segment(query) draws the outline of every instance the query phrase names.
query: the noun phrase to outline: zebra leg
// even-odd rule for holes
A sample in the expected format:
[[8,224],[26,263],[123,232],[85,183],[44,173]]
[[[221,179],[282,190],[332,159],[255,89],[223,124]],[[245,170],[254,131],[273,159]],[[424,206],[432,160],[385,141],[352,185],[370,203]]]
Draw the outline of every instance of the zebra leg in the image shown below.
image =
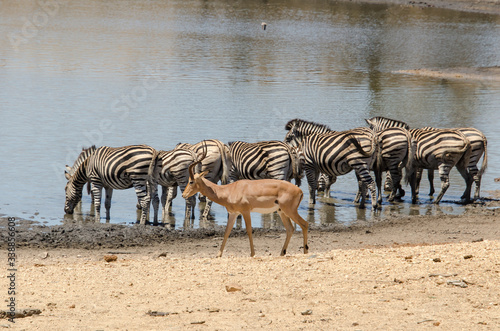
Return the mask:
[[206,197],[206,202],[202,217],[203,222],[204,221],[208,221],[208,216],[211,209],[212,203],[212,201],[207,198]]
[[441,181],[441,190],[433,204],[438,204],[441,200],[445,193],[449,187],[449,173],[451,169],[450,165],[444,164],[440,164],[439,167],[439,173]]
[[185,221],[189,220],[194,219],[195,212],[194,210],[196,203],[196,198],[197,197],[193,196],[186,199],[185,217]]
[[163,186],[162,189],[162,195],[161,199],[163,208],[162,211],[162,220],[166,220],[172,207],[172,203],[173,199],[177,196],[177,186],[175,185],[173,186]]
[[430,187],[429,195],[432,196],[435,192],[434,183],[433,185],[434,177],[434,171],[432,169],[428,169],[428,179]]
[[141,225],[145,225],[148,219],[148,214],[151,201],[151,198],[150,193],[148,190],[147,184],[142,180],[134,180],[133,179],[132,184],[135,189],[137,196],[138,199],[141,206],[141,212],[140,223]]
[[[377,205],[382,205],[382,173],[377,173],[375,170],[375,179],[377,190]],[[386,176],[387,179],[387,174],[389,174],[387,171]],[[391,190],[393,186],[391,184]],[[391,181],[392,183],[392,180]],[[387,184],[387,181],[386,182]]]
[[[481,183],[481,179],[478,173],[479,173],[479,171],[476,165],[473,165],[468,167],[468,172],[472,178],[472,179],[475,184],[474,200],[475,200],[479,199],[480,187]],[[465,198],[465,192],[464,195],[460,198],[463,199]]]
[[399,165],[398,167],[397,174],[397,178],[399,178],[399,180],[395,180],[397,179],[393,178],[393,184],[396,190],[395,196],[398,200],[402,200],[400,199],[405,196],[405,192],[401,185],[402,175],[402,169]]
[[155,225],[158,224],[158,219],[159,201],[158,192],[157,187],[155,188],[151,188],[150,192],[152,206],[153,206],[154,219],[154,223]]
[[305,170],[308,183],[309,187],[309,204],[315,204],[316,202],[316,198],[315,193],[316,195],[317,186],[319,175],[319,171],[313,168],[309,167],[305,167]]
[[106,221],[109,222],[110,218],[111,198],[112,200],[113,189],[111,188],[105,188],[105,201],[106,217]]
[[360,208],[364,208],[364,204],[366,195],[366,192],[365,187],[362,180],[359,177],[357,173],[356,174],[358,186],[358,190],[354,200],[354,203],[359,203],[361,199],[361,204],[363,207],[360,206]]
[[95,217],[95,221],[96,223],[100,222],[100,208],[102,191],[102,187],[100,184],[94,183],[92,185],[92,192],[94,199]]
[[414,181],[415,179],[414,188],[412,188],[412,197],[414,193],[414,195],[417,196],[419,195],[419,188],[421,180],[423,170],[422,168],[418,168],[415,170],[415,174]]
[[384,186],[384,190],[387,191],[393,191],[394,185],[390,171],[387,171],[386,174],[386,180]]
[[418,191],[418,186],[417,184],[418,180],[417,181],[418,170],[414,170],[409,177],[409,181],[412,195],[412,204],[416,204],[417,203]]
[[396,167],[391,167],[390,171],[387,173],[389,173],[391,177],[392,187],[391,192],[388,199],[391,202],[393,202],[395,198],[400,198],[399,192],[402,191],[401,184],[400,185],[401,179],[401,174],[399,169],[398,166],[394,166]]
[[355,169],[357,177],[361,179],[362,181],[366,186],[362,186],[363,190],[362,195],[362,199],[360,204],[360,208],[364,208],[364,204],[366,197],[366,188],[367,186],[370,191],[371,196],[372,210],[374,211],[378,208],[376,192],[376,185],[369,173],[369,172],[368,168],[363,167]]
[[466,183],[466,188],[461,198],[461,203],[465,203],[466,204],[471,202],[470,198],[473,180],[473,177],[464,165],[460,164],[457,164],[456,167],[459,172],[464,179]]

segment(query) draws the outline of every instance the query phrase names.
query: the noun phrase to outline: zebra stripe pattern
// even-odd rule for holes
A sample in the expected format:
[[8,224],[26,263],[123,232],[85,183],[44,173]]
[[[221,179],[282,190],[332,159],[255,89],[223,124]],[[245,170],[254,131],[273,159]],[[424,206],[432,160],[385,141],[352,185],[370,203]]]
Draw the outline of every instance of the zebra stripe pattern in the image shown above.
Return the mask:
[[311,134],[319,134],[323,133],[334,132],[328,126],[321,124],[300,119],[293,119],[286,124],[285,129],[288,131],[285,137],[285,142],[291,145],[297,148],[305,137]]
[[449,172],[455,165],[466,182],[466,190],[464,193],[464,202],[469,202],[472,179],[470,175],[467,171],[467,167],[470,161],[471,151],[471,146],[470,142],[464,134],[458,130],[436,129],[438,130],[410,129],[413,140],[414,148],[414,153],[410,162],[411,165],[407,174],[412,191],[412,203],[416,203],[418,191],[416,188],[417,183],[416,170],[420,168],[425,169],[439,170],[441,182],[441,190],[434,202],[435,204],[439,203],[449,186]]
[[376,134],[370,129],[366,128],[359,128],[341,132],[334,132],[319,134],[312,134],[305,137],[300,145],[304,159],[304,166],[309,186],[310,195],[309,202],[315,205],[315,194],[317,187],[318,178],[320,173],[337,176],[346,174],[354,169],[359,180],[359,189],[361,193],[361,199],[360,208],[364,207],[367,186],[370,190],[373,211],[377,208],[375,183],[369,173],[369,171],[379,153],[376,151],[378,150]]
[[297,186],[300,186],[301,171],[300,166],[299,154],[297,150],[280,141],[266,141],[254,143],[248,143],[240,141],[229,142],[229,148],[232,161],[232,165],[230,173],[230,180],[235,181],[241,179],[272,179],[285,180],[290,181],[293,177]]
[[[222,185],[229,184],[229,178],[230,166],[231,161],[229,147],[219,140],[213,139],[208,139],[193,145],[186,143],[178,144],[175,148],[188,148],[194,151],[198,156],[206,152],[205,158],[199,163],[194,171],[196,173],[200,173],[205,171],[209,172],[203,177],[212,182],[217,184],[220,179]],[[206,199],[206,204],[201,219],[202,221],[207,222],[212,203],[212,201]],[[200,201],[206,198],[199,195]],[[167,203],[170,207],[171,203],[171,200],[167,201]]]
[[406,167],[411,153],[411,135],[409,131],[401,127],[389,127],[378,132],[378,137],[380,142],[381,164],[375,166],[375,174],[378,192],[378,203],[382,203],[382,194],[381,190],[382,186],[382,172],[387,170],[392,184],[388,200],[393,202],[395,198],[401,198],[405,193],[401,186],[402,172],[402,167]]
[[[467,127],[465,128],[457,128],[452,130],[457,130],[464,134],[471,143],[471,154],[469,163],[467,167],[468,172],[472,176],[475,186],[474,200],[479,199],[480,197],[480,193],[481,179],[487,167],[487,140],[483,133],[479,130],[474,128]],[[434,176],[432,170],[429,170],[429,180],[431,184],[431,195],[434,190],[432,183]],[[440,130],[432,127],[426,127],[421,130]],[[484,156],[481,169],[478,168],[478,164],[483,156]],[[421,175],[417,173],[417,187],[419,183]],[[466,191],[460,199],[467,200]]]
[[[90,155],[94,153],[97,149],[95,145],[90,146],[92,147],[86,148],[82,148],[82,151],[77,158],[74,163],[72,167],[67,166],[66,164],[66,168],[65,175],[68,181],[71,177],[80,166]],[[87,189],[87,194],[90,194],[90,182],[88,182]],[[93,196],[92,198],[92,205],[93,203]]]
[[[189,165],[197,160],[196,152],[188,148],[177,148],[170,151],[159,151],[158,154],[154,177],[157,178],[158,184],[162,186],[162,192],[161,201],[163,206],[162,215],[162,220],[165,221],[169,211],[171,202],[177,196],[177,187],[184,190],[189,180]],[[185,218],[186,221],[194,218],[195,198],[194,196],[186,199]],[[156,200],[157,196],[152,198]]]
[[384,129],[396,127],[401,128],[408,130],[410,129],[409,125],[406,123],[401,121],[379,116],[380,117],[374,117],[369,119],[365,119],[370,128],[377,132],[384,130]]
[[[151,168],[156,158],[157,152],[152,147],[144,145],[134,145],[115,148],[103,146],[99,148],[78,167],[70,178],[66,187],[66,196],[65,211],[71,214],[76,204],[81,198],[83,185],[89,180],[92,185],[92,192],[94,197],[95,215],[95,221],[100,222],[100,209],[102,188],[105,187],[109,193],[106,197],[105,205],[107,213],[106,220],[110,219],[109,211],[112,193],[112,189],[126,189],[134,187],[140,204],[142,209],[140,223],[145,225],[152,195],[156,194],[153,187],[150,182],[151,176]],[[153,205],[156,211],[159,205]]]

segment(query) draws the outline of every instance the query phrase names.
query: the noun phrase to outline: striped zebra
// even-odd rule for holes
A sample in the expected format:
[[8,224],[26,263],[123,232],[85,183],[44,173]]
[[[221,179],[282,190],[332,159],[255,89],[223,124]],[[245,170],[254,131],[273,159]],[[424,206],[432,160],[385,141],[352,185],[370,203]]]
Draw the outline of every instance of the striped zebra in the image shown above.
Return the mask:
[[241,179],[274,179],[290,181],[293,177],[297,186],[300,186],[300,182],[302,175],[302,171],[300,165],[300,158],[298,150],[285,143],[278,141],[265,141],[254,143],[248,143],[239,141],[229,143],[232,164],[230,174],[230,180],[235,181]]
[[417,185],[417,177],[416,173],[418,169],[424,169],[439,170],[441,182],[441,190],[434,202],[435,204],[439,203],[449,186],[449,172],[455,165],[466,182],[466,189],[463,196],[463,202],[469,202],[472,182],[472,176],[468,173],[467,169],[470,159],[472,150],[470,141],[461,131],[453,129],[440,129],[436,130],[414,129],[409,129],[413,139],[414,151],[412,155],[406,176],[411,185],[412,193],[412,203],[416,203],[418,194]]
[[[469,127],[461,128],[456,128],[453,130],[457,130],[464,134],[470,142],[472,151],[467,169],[469,173],[472,177],[475,184],[474,200],[480,199],[480,193],[481,179],[487,167],[487,140],[484,134],[480,130]],[[432,170],[428,170],[429,174],[429,180],[431,187],[431,196],[434,192],[433,179],[434,175]],[[421,172],[417,174],[417,193],[421,177]],[[431,127],[426,127],[421,130],[439,130],[439,129]],[[461,199],[468,200],[465,191]],[[478,166],[482,156],[483,160],[480,170]]]
[[401,198],[405,193],[401,186],[402,174],[402,168],[408,166],[408,164],[412,151],[411,133],[406,129],[401,127],[389,127],[377,132],[379,142],[381,162],[374,167],[376,181],[378,192],[378,203],[382,203],[382,172],[386,171],[391,182],[390,189],[391,192],[388,199],[391,203],[396,198]]
[[[224,143],[219,140],[213,139],[208,139],[193,145],[186,143],[181,143],[176,146],[176,149],[181,148],[193,150],[197,156],[203,152],[207,153],[206,154],[202,161],[198,164],[195,170],[195,173],[200,173],[206,171],[208,171],[204,178],[214,183],[218,183],[219,179],[223,185],[230,183],[229,182],[230,160],[230,155],[229,148]],[[202,220],[207,221],[210,210],[213,201],[207,200],[202,216]],[[170,206],[174,195],[173,191],[169,192],[169,196],[167,200],[167,205]],[[177,186],[171,188],[175,191],[175,197],[177,194]],[[200,200],[204,199],[200,193]]]
[[[66,166],[65,176],[68,181],[79,167],[90,155],[94,153],[97,149],[95,145],[90,146],[92,147],[86,148],[82,148],[82,151],[77,158],[74,163],[71,167],[67,165]],[[87,184],[87,194],[91,194],[90,185],[90,180]],[[92,205],[93,203],[93,196],[92,198]]]
[[300,148],[303,154],[304,160],[304,168],[308,182],[310,194],[309,201],[310,204],[315,204],[315,194],[317,187],[319,174],[322,173],[332,176],[337,176],[346,174],[352,170],[355,170],[359,185],[359,189],[361,196],[360,208],[364,208],[366,195],[366,187],[369,188],[371,194],[372,210],[377,209],[376,192],[375,183],[369,173],[370,169],[378,155],[378,140],[376,134],[370,128],[359,128],[341,132],[333,132],[318,134],[312,134],[305,136],[300,144]]
[[[68,182],[65,189],[66,193],[65,212],[69,214],[73,213],[75,206],[81,199],[83,186],[89,181],[92,186],[91,190],[94,198],[95,214],[95,221],[100,222],[100,210],[102,187],[106,188],[106,198],[105,202],[106,214],[106,220],[110,220],[110,206],[113,189],[126,189],[134,187],[142,209],[140,223],[145,225],[147,218],[151,197],[157,194],[155,188],[156,185],[152,185],[154,164],[157,156],[157,152],[154,148],[144,145],[133,145],[129,146],[114,148],[105,146],[99,148],[81,163],[72,175],[67,176]],[[158,203],[153,202],[153,206],[156,212],[158,209]]]
[[[157,157],[153,176],[161,187],[162,185],[162,194],[161,199],[162,207],[162,220],[165,221],[167,217],[172,201],[177,196],[177,186],[184,190],[189,180],[189,165],[196,161],[197,157],[195,152],[189,148],[176,148],[169,151],[159,151]],[[194,196],[186,199],[185,218],[186,221],[194,218],[195,198]],[[158,200],[157,195],[153,197],[153,201]],[[156,214],[154,219],[157,219]]]
[[[376,132],[380,132],[386,129],[395,127],[404,129],[409,130],[410,128],[408,124],[402,121],[397,120],[379,116],[373,117],[369,119],[365,119],[370,128],[376,131]],[[384,190],[393,192],[393,185],[391,176],[388,171],[386,174],[386,181],[384,186]],[[405,193],[402,188],[398,190],[398,197],[403,197]],[[400,174],[401,177],[401,171]]]
[[[405,166],[408,159],[411,143],[411,137],[408,131],[403,128],[388,128],[379,130],[378,135],[379,144],[381,155],[381,162],[376,162],[373,168],[377,187],[378,196],[377,200],[380,205],[382,203],[381,180],[381,171],[389,171],[389,178],[396,184],[391,186],[391,193],[389,197],[389,201],[393,201],[395,197],[400,197],[404,195],[404,191],[401,187],[401,177],[400,163],[403,162]],[[289,130],[284,141],[299,143],[307,136],[312,133],[317,133],[334,132],[328,127],[324,125],[298,119],[295,119],[287,123],[285,128]],[[337,180],[331,175],[320,174],[318,185],[318,191],[325,189],[325,196],[329,196],[329,187]],[[358,203],[361,197],[359,190],[354,202]]]

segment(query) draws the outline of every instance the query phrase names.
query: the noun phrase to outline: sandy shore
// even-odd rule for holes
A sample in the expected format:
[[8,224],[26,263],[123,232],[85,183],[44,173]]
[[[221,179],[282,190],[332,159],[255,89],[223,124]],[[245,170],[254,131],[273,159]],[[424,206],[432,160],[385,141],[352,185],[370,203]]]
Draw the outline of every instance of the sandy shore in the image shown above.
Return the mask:
[[[278,256],[285,237],[284,231],[255,230],[256,257],[250,259],[248,239],[242,230],[230,236],[223,258],[215,258],[222,239],[222,229],[189,232],[171,231],[156,227],[84,224],[61,227],[34,227],[28,224],[18,226],[17,243],[16,302],[18,310],[33,309],[34,315],[15,319],[15,325],[3,319],[0,324],[22,330],[159,330],[172,329],[187,330],[284,329],[377,330],[439,327],[447,330],[500,329],[500,227],[499,200],[486,200],[467,206],[464,216],[416,216],[386,219],[376,223],[346,228],[314,228],[309,233],[309,255],[302,254],[302,233],[295,233],[285,257]],[[2,240],[0,259],[7,261],[7,240]],[[6,298],[9,279],[3,277],[1,287]],[[5,229],[5,218],[1,226]]]

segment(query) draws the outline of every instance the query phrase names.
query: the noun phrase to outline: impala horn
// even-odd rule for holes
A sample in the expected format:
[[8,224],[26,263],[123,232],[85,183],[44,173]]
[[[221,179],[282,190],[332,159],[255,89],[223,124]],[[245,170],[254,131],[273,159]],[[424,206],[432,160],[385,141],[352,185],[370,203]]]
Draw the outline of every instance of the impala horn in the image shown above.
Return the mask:
[[196,157],[196,161],[192,163],[189,167],[189,173],[190,179],[194,179],[194,167],[203,161],[207,154],[207,147],[205,139],[203,142],[203,153],[200,158]]

